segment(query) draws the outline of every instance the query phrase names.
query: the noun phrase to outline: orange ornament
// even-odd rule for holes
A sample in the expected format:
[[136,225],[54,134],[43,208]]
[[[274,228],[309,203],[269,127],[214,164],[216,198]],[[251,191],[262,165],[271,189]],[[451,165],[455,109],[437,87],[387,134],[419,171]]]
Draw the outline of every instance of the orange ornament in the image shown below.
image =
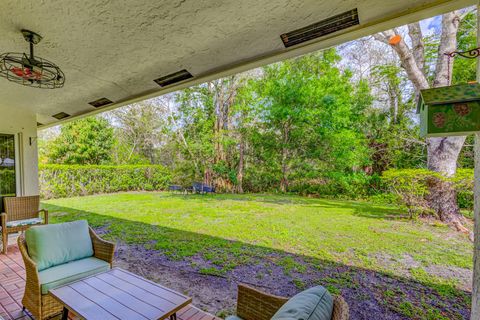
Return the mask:
[[397,35],[392,36],[389,40],[389,44],[392,45],[397,45],[402,39],[402,37],[401,36],[397,34]]

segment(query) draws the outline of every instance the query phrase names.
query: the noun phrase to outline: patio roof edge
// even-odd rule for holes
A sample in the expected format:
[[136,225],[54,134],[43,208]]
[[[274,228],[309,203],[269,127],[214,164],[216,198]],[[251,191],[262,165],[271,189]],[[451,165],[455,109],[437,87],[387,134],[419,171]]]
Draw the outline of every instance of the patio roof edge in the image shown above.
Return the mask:
[[209,81],[250,70],[262,66],[316,51],[326,49],[343,43],[374,34],[378,32],[428,18],[451,11],[474,5],[478,2],[474,0],[439,0],[439,1],[400,12],[366,24],[362,24],[334,34],[317,39],[305,44],[257,56],[250,59],[239,62],[233,65],[227,65],[204,74],[196,76],[190,80],[165,88],[161,88],[151,91],[143,92],[105,107],[80,114],[55,122],[39,126],[38,130],[45,129],[78,119],[112,110],[124,106],[180,90]]

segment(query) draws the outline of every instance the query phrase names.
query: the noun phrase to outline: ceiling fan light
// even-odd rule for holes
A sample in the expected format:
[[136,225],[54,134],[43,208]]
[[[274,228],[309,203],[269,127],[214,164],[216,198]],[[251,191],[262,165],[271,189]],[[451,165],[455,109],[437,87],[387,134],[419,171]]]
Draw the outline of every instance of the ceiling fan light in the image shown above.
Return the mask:
[[26,53],[5,53],[0,55],[0,76],[12,82],[27,86],[39,88],[52,89],[63,87],[65,82],[65,76],[62,70],[55,64],[43,58],[34,56],[33,49],[33,45],[38,43],[42,38],[41,36],[33,32],[26,30],[22,30],[25,40],[30,43],[30,53],[29,57]]

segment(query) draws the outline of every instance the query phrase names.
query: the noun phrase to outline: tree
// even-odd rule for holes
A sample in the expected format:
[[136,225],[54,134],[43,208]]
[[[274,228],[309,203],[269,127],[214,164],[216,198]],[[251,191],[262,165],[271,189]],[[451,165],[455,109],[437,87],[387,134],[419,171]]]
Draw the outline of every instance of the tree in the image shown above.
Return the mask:
[[[453,64],[449,64],[448,59],[443,53],[455,51],[457,47],[457,35],[461,19],[459,10],[442,15],[441,34],[432,78],[429,83],[429,69],[425,63],[425,45],[419,21],[408,25],[408,32],[411,43],[411,49],[403,38],[397,43],[390,44],[389,40],[401,33],[399,29],[392,29],[376,34],[374,38],[392,47],[397,54],[405,71],[417,91],[431,87],[437,87],[450,85],[450,76],[453,71]],[[448,177],[456,174],[457,160],[465,140],[465,136],[453,137],[427,138],[427,168]],[[456,200],[456,195],[453,189],[448,183],[440,179],[433,182],[430,191],[430,206],[437,213],[441,220],[453,224],[460,230],[465,231],[460,221],[462,220]]]
[[60,133],[50,144],[50,151],[48,155],[48,163],[69,164],[94,165],[109,163],[111,159],[111,152],[114,144],[113,129],[106,119],[99,117],[90,117],[67,123],[60,128]]
[[415,104],[413,102],[411,90],[406,82],[409,81],[402,68],[394,63],[390,64],[380,65],[373,66],[370,74],[372,87],[377,88],[377,92],[376,99],[382,104],[383,108],[377,108],[369,110],[369,115],[367,133],[372,151],[372,160],[373,172],[380,173],[391,168],[403,168],[422,167],[424,164],[424,152],[423,150],[426,145],[419,137],[419,131],[413,120],[411,114],[414,109]]
[[167,111],[161,102],[161,98],[158,98],[134,104],[115,110],[109,113],[110,120],[116,127],[117,144],[115,148],[117,157],[116,162],[129,164],[140,163],[148,163],[153,164],[158,163],[157,151],[164,138],[165,132],[168,128]]
[[360,129],[364,118],[364,111],[371,101],[368,86],[360,81],[354,90],[351,81],[351,74],[348,70],[342,73],[336,65],[340,58],[333,48],[320,53],[312,54],[265,67],[264,74],[258,85],[262,109],[260,113],[268,139],[264,139],[266,148],[272,148],[277,156],[280,174],[280,191],[287,191],[293,171],[298,176],[319,176],[324,170],[346,172],[358,170],[366,164],[368,157],[366,142]]
[[340,47],[340,52],[343,58],[344,65],[352,70],[353,78],[357,80],[362,79],[367,82],[371,92],[372,102],[366,113],[366,119],[362,120],[362,125],[359,129],[365,134],[370,150],[371,166],[365,168],[365,172],[380,174],[387,169],[400,168],[422,168],[426,166],[426,142],[420,138],[418,125],[416,121],[416,106],[414,89],[405,71],[401,66],[397,54],[391,50],[385,50],[384,44],[374,40],[370,37],[366,37],[348,43]]

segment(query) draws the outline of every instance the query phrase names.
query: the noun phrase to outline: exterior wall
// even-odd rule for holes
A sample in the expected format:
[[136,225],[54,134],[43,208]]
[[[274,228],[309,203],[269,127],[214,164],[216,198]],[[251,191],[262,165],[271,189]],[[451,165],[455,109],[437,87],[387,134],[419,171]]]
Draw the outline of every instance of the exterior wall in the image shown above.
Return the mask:
[[[39,195],[38,170],[37,130],[36,121],[36,114],[29,112],[12,108],[0,107],[0,133],[15,135],[16,161],[17,191],[17,195]],[[32,145],[30,145],[30,137],[32,137]]]

